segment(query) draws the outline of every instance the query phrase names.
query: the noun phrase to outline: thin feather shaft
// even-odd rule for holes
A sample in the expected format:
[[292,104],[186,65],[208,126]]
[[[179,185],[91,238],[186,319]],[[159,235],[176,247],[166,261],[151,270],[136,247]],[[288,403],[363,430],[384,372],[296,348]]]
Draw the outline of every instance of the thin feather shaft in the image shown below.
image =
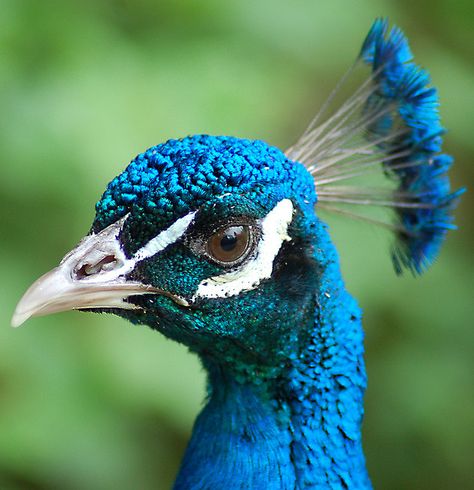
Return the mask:
[[375,206],[379,206],[395,208],[429,209],[433,209],[436,207],[431,203],[417,203],[405,202],[394,200],[383,200],[367,198],[358,198],[356,197],[350,198],[339,196],[332,196],[323,194],[319,194],[320,201],[325,202],[335,202],[356,205]]
[[399,224],[387,222],[361,214],[343,209],[324,203],[317,204],[320,209],[339,214],[355,219],[363,221],[379,226],[389,229],[391,231],[399,232],[409,234],[408,230],[406,228]]

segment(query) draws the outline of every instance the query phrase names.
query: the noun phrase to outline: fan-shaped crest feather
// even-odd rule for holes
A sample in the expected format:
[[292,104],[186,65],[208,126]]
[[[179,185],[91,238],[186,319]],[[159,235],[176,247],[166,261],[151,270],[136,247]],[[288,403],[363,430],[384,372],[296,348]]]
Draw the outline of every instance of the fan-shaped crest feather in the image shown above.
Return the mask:
[[[451,156],[440,153],[444,129],[441,125],[438,112],[438,97],[436,89],[428,86],[430,82],[428,73],[413,63],[407,40],[401,30],[396,27],[389,30],[387,19],[376,19],[364,43],[356,63],[343,78],[319,113],[296,144],[285,152],[292,159],[303,163],[314,177],[319,207],[377,223],[391,228],[396,234],[397,239],[392,251],[392,257],[397,274],[405,268],[420,274],[436,258],[447,231],[453,228],[451,213],[458,197],[465,189],[451,193],[447,172],[453,161]],[[363,64],[371,68],[371,74],[349,99],[324,122],[320,122],[339,90],[356,66]],[[393,222],[385,222],[339,207],[338,204],[381,206],[393,208],[396,218]],[[367,174],[382,170],[391,186],[367,187]],[[364,178],[362,185],[340,185],[348,180],[356,180],[360,177]]]

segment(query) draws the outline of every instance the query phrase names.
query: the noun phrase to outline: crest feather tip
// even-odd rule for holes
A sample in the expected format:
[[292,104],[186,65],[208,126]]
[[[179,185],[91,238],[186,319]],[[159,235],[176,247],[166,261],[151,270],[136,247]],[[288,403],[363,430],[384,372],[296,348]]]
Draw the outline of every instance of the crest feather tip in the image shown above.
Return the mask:
[[[383,225],[395,231],[396,242],[392,250],[393,263],[398,274],[407,269],[417,274],[422,272],[436,259],[448,229],[453,229],[452,211],[463,191],[451,192],[447,173],[453,161],[452,156],[441,153],[443,129],[438,112],[439,101],[436,88],[430,85],[430,75],[412,61],[413,57],[406,37],[398,27],[389,28],[388,19],[380,18],[375,20],[363,44],[358,57],[358,64],[370,69],[370,75],[347,101],[325,120],[320,121],[340,88],[347,79],[346,75],[301,138],[286,152],[289,157],[304,164],[315,180],[319,206]],[[335,207],[334,203],[344,205],[384,206],[393,208],[395,221],[388,223]],[[375,188],[362,185],[339,185],[345,181],[353,180],[374,171],[378,167],[393,185],[391,189],[383,186]]]

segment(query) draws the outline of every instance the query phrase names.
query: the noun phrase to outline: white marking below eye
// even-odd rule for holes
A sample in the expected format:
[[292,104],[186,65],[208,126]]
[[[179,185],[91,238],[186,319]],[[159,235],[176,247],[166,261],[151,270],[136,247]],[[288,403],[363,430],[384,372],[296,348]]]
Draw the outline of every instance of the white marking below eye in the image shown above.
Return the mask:
[[273,270],[273,263],[284,241],[290,241],[291,239],[287,232],[293,216],[293,206],[291,200],[285,198],[273,208],[261,222],[262,234],[254,258],[246,263],[240,268],[234,271],[211,277],[200,282],[192,300],[199,298],[220,298],[238,295],[242,292],[254,289],[265,279],[270,278]]

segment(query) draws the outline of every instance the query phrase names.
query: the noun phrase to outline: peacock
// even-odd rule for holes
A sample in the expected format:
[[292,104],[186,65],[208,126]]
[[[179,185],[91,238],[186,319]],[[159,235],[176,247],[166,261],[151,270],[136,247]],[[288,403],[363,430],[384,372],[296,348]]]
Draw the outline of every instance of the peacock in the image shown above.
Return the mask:
[[[73,309],[113,313],[135,324],[147,326],[184,345],[198,355],[207,374],[208,392],[205,405],[197,419],[175,483],[175,489],[371,489],[364,457],[361,432],[366,381],[361,310],[346,289],[340,271],[337,252],[319,215],[321,209],[380,225],[393,231],[391,255],[396,272],[422,273],[435,259],[449,229],[453,229],[452,211],[462,190],[451,192],[447,172],[454,159],[441,152],[443,128],[439,120],[437,90],[430,86],[429,75],[414,63],[405,35],[385,19],[376,19],[366,37],[356,61],[299,140],[284,152],[262,141],[225,136],[196,135],[167,141],[141,153],[108,186],[98,203],[90,231],[58,266],[32,284],[17,306],[11,323],[16,327],[30,317]],[[368,72],[350,97],[338,106],[335,101],[349,80],[364,70]]]

